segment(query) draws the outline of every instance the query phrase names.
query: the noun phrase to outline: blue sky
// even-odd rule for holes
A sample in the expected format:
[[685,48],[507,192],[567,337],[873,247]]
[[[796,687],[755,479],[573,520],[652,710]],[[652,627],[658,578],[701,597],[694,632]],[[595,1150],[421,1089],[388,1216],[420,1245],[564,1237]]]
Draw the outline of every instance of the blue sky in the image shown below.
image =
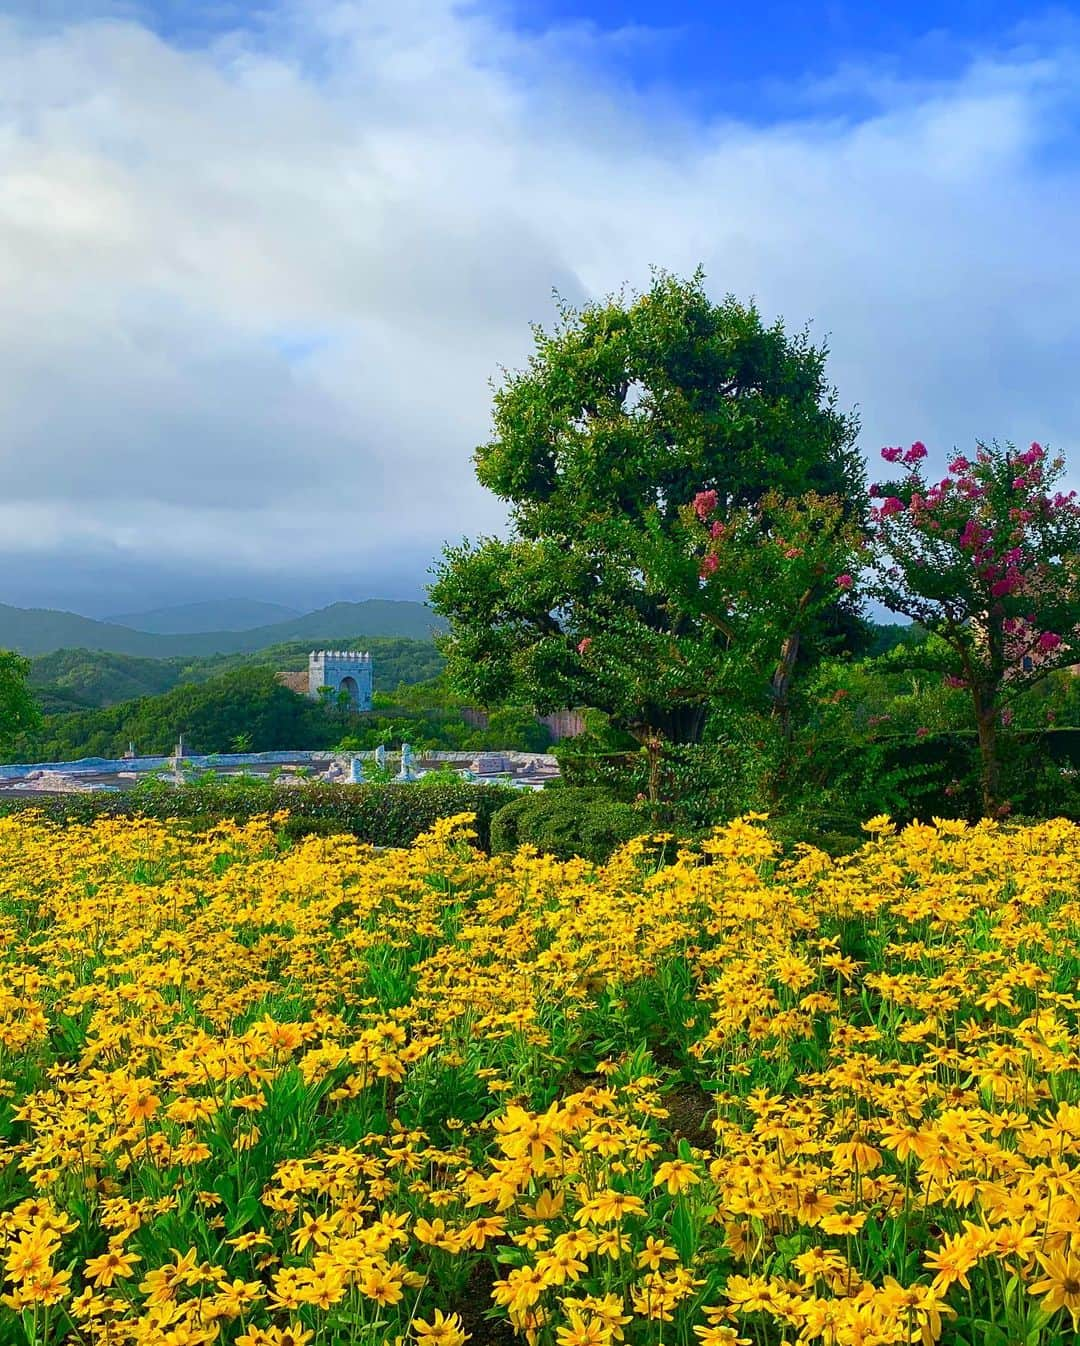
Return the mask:
[[472,480],[470,451],[487,433],[491,375],[528,357],[530,323],[550,319],[553,286],[572,301],[646,283],[653,263],[686,273],[702,262],[714,292],[756,298],[765,313],[828,338],[841,403],[860,407],[867,456],[882,444],[924,439],[939,458],[979,436],[1049,441],[1080,462],[1080,253],[1080,13],[1076,6],[795,4],[681,5],[593,0],[268,0],[260,6],[112,0],[10,0],[0,16],[0,552],[0,601],[67,606],[98,613],[237,592],[302,605],[370,595],[415,596],[442,541],[501,527],[502,511]]
[[[1080,6],[1068,4],[1027,4],[1014,0],[980,0],[942,4],[921,0],[900,5],[821,3],[817,0],[763,0],[759,3],[671,3],[664,0],[500,0],[497,5],[460,4],[461,11],[486,9],[515,31],[534,37],[557,31],[578,35],[593,71],[641,94],[660,95],[702,116],[730,114],[767,121],[789,116],[804,97],[831,104],[840,115],[860,116],[874,95],[827,87],[848,67],[872,64],[891,80],[923,81],[956,77],[972,59],[990,51],[1040,45],[1072,28],[1080,17]],[[215,4],[170,0],[153,3],[74,0],[82,13],[136,13],[169,39],[194,45],[236,28],[259,29],[264,23],[269,6],[225,0]]]
[[557,25],[592,24],[605,33],[625,33],[626,42],[608,53],[612,68],[642,90],[661,86],[706,111],[745,114],[750,99],[762,118],[789,113],[793,92],[808,84],[826,81],[847,64],[873,58],[894,75],[927,78],[954,75],[980,48],[1021,39],[1031,28],[1064,15],[1021,3],[990,0],[961,4],[909,3],[898,5],[819,3],[815,0],[767,0],[754,4],[666,4],[658,0],[593,0],[585,5],[571,0],[518,0],[509,7],[515,23],[534,31]]

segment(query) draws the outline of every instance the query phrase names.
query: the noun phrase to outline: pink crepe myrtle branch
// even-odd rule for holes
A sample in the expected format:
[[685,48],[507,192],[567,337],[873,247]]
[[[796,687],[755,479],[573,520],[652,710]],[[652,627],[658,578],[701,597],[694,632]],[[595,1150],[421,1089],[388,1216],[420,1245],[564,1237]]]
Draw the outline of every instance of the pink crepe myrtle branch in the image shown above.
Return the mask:
[[901,467],[902,476],[872,487],[870,517],[880,561],[869,591],[892,609],[918,620],[942,639],[954,656],[946,680],[970,693],[984,751],[984,802],[988,808],[996,777],[993,730],[1007,701],[1057,667],[1080,660],[1080,512],[1075,493],[1051,490],[1065,465],[1061,457],[1050,458],[1038,442],[1021,452],[1010,446],[979,444],[973,458],[954,453],[945,476],[936,482],[925,476],[926,447],[918,440],[907,450],[891,447],[882,451],[883,461]]

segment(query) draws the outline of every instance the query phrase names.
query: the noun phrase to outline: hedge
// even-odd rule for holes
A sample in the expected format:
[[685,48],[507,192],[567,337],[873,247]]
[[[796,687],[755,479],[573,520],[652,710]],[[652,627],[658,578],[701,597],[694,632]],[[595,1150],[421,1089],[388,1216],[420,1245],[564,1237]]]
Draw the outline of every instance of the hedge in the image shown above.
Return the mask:
[[165,785],[112,793],[96,792],[0,800],[0,816],[33,809],[60,825],[89,823],[99,818],[150,817],[160,819],[182,819],[205,827],[226,819],[243,822],[258,815],[287,809],[290,816],[282,831],[288,836],[352,834],[362,841],[381,846],[406,846],[441,818],[464,812],[475,813],[478,844],[488,850],[492,818],[500,808],[519,798],[519,791],[503,786],[469,784],[421,787],[411,784],[378,784],[344,785],[315,783],[287,787],[264,782],[225,781],[173,787]]
[[630,805],[616,800],[604,789],[562,787],[524,795],[498,810],[491,823],[491,848],[493,852],[514,852],[519,846],[528,844],[559,859],[568,859],[579,856],[597,863],[604,863],[618,846],[650,829],[647,819]]

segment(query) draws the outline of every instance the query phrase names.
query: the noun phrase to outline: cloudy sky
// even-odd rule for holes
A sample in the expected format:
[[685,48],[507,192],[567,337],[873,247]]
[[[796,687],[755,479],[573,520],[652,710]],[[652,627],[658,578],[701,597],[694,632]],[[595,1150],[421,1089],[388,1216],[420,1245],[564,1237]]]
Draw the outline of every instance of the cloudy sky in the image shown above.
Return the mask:
[[863,449],[920,438],[941,452],[980,437],[1043,439],[1080,457],[1080,6],[915,3],[874,20],[866,3],[566,0],[294,0],[240,1],[1,0],[0,22],[0,602],[69,607],[95,616],[155,603],[244,594],[307,606],[363,596],[417,597],[442,540],[498,528],[502,511],[473,483],[469,454],[487,432],[491,377],[527,356],[530,322],[550,319],[553,286],[571,301],[647,281],[650,263],[688,272],[700,261],[717,296],[731,291],[831,341],[831,378],[863,415]]

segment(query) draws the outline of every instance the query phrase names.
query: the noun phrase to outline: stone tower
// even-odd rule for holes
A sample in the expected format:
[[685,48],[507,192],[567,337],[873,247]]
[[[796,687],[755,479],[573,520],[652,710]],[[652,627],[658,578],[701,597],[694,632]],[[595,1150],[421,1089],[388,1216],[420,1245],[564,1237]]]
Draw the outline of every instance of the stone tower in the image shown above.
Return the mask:
[[317,699],[321,687],[330,687],[335,697],[343,691],[349,695],[352,708],[357,711],[370,711],[372,704],[373,680],[373,665],[370,653],[322,650],[309,653],[308,694],[312,699]]

